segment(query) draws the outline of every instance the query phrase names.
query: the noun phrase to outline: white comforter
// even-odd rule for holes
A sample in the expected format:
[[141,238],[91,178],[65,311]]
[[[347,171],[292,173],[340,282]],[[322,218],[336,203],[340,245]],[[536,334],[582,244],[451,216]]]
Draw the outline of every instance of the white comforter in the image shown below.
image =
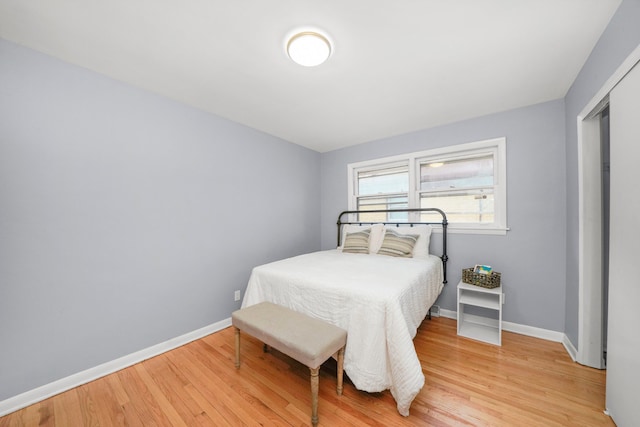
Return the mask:
[[246,307],[264,301],[276,303],[337,325],[348,331],[344,367],[349,377],[357,388],[369,392],[378,392],[389,389],[397,403],[398,412],[407,417],[411,403],[424,384],[424,376],[412,341],[420,324],[442,289],[442,262],[437,256],[430,256],[428,260],[344,253],[337,250],[330,250],[303,255],[255,267],[252,272],[242,306]]

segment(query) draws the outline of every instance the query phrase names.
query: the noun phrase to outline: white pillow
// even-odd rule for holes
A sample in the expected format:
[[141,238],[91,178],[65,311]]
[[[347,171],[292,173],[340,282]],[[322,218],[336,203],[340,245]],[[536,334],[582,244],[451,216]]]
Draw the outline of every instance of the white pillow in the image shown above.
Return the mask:
[[[413,250],[413,258],[427,259],[429,256],[429,252],[430,238],[432,230],[432,226],[425,224],[409,226],[402,226],[397,227],[393,226],[389,226],[386,228],[392,229],[399,234],[414,234],[420,235]],[[384,238],[384,233],[381,234]]]
[[[343,245],[345,240],[346,234],[367,229],[371,229],[369,240],[369,254],[376,254],[381,247],[384,236],[384,228],[382,224],[364,225],[360,225],[346,224],[342,226],[341,244]],[[342,246],[337,248],[342,252]]]

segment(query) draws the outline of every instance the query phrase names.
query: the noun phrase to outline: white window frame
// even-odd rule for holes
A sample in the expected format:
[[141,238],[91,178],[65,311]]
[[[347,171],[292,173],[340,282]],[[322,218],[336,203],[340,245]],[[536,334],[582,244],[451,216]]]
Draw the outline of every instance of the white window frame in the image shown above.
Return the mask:
[[[408,200],[409,208],[418,208],[420,204],[420,164],[475,156],[482,154],[492,154],[494,161],[494,222],[490,224],[463,224],[449,223],[448,231],[455,233],[505,235],[509,229],[507,225],[506,158],[506,137],[497,138],[445,147],[348,164],[348,210],[357,210],[357,181],[359,172],[369,171],[396,165],[407,165],[409,169],[409,181]],[[434,231],[438,231],[437,226]]]

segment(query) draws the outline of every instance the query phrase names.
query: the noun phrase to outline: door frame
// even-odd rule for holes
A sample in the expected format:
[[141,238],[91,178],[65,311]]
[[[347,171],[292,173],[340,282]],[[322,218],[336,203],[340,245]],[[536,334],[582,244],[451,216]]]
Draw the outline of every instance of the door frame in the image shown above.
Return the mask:
[[600,369],[604,368],[602,309],[602,201],[601,158],[600,141],[601,135],[599,114],[608,105],[609,93],[640,60],[640,44],[624,61],[586,105],[577,117],[578,171],[578,257],[579,272],[578,343],[576,361],[581,364]]

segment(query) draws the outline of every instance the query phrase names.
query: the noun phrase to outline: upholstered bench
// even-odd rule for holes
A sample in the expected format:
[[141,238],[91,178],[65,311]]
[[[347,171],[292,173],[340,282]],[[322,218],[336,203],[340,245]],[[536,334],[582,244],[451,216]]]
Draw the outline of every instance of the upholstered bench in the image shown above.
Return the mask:
[[341,396],[343,385],[343,370],[344,350],[346,343],[347,332],[336,326],[269,302],[264,302],[236,311],[232,313],[232,324],[235,328],[235,362],[236,368],[240,368],[240,331],[246,332],[263,342],[265,346],[270,346],[285,354],[310,368],[312,400],[312,412],[311,421],[313,426],[317,426],[318,420],[317,408],[318,404],[319,372],[321,364],[337,353],[337,394]]

